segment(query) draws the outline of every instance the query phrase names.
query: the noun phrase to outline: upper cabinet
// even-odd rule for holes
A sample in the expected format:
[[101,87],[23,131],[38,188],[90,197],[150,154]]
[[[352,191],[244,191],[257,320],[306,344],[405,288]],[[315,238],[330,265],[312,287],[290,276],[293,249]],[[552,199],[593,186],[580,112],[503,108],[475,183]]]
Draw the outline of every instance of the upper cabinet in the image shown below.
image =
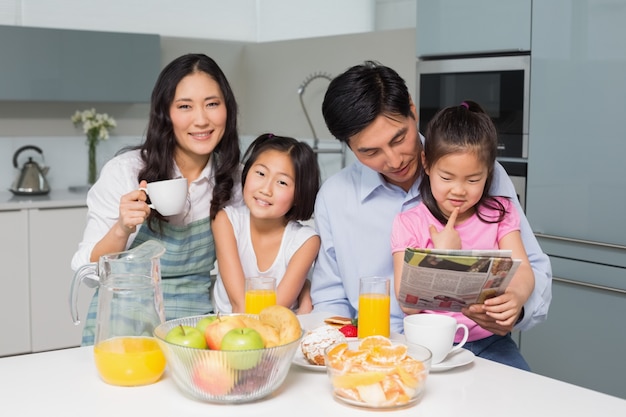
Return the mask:
[[531,0],[418,0],[416,28],[417,40],[417,58],[432,56],[523,51],[530,51],[531,35]]
[[54,29],[13,26],[0,26],[0,100],[13,101],[78,101],[101,102],[148,102],[155,81],[161,68],[160,37],[156,35]]

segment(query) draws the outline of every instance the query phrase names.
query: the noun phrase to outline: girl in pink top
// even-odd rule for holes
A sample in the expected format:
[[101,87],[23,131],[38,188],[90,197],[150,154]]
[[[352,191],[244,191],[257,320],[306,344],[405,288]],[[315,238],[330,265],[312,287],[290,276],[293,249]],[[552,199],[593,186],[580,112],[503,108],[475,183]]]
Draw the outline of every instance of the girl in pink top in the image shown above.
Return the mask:
[[[394,263],[394,273],[396,296],[399,288],[405,248],[470,249],[506,249],[512,251],[512,257],[522,261],[505,293],[484,301],[485,314],[494,318],[502,325],[514,324],[522,312],[522,307],[534,289],[534,276],[521,239],[519,216],[515,208],[507,198],[489,195],[497,149],[497,132],[490,118],[477,103],[466,101],[459,106],[448,107],[438,112],[429,124],[425,133],[425,145],[422,153],[423,173],[420,188],[422,203],[414,208],[398,214],[394,221],[391,240]],[[406,314],[423,313],[451,315],[470,329],[469,341],[475,341],[493,335],[461,313],[409,309],[402,307]]]

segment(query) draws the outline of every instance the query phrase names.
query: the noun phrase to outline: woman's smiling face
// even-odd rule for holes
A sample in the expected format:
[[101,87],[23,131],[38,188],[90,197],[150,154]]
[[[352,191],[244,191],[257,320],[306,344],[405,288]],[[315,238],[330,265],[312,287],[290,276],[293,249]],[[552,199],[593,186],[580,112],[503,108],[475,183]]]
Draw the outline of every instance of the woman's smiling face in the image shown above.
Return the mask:
[[190,156],[203,156],[207,159],[222,139],[226,127],[227,111],[222,92],[217,82],[207,74],[203,72],[197,72],[184,77],[177,86],[174,98],[170,107],[170,116],[179,151]]

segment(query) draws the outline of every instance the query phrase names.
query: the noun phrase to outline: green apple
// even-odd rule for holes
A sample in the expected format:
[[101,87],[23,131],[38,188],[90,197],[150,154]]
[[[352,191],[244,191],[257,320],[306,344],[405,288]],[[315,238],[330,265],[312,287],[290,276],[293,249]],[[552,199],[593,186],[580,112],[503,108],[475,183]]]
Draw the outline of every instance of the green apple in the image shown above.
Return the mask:
[[242,370],[250,369],[256,366],[261,359],[263,353],[264,343],[263,339],[259,332],[251,328],[236,328],[229,331],[222,338],[220,349],[223,351],[243,351],[241,352],[228,353],[229,363],[232,368]]
[[243,321],[236,315],[218,316],[214,321],[207,326],[205,332],[205,340],[210,350],[221,350],[221,342],[224,335],[229,331],[236,328],[242,328],[246,327]]
[[200,330],[203,335],[204,335],[206,331],[206,327],[217,319],[217,316],[207,316],[198,320],[195,327]]
[[170,343],[178,345],[200,349],[207,349],[207,344],[203,333],[194,326],[180,325],[171,329],[166,335],[165,340]]

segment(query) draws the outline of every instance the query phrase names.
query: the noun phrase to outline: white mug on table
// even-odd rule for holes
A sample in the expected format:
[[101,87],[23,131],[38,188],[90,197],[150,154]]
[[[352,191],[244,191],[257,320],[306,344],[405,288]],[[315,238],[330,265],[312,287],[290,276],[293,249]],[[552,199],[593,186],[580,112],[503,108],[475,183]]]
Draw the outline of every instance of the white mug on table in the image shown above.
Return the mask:
[[165,180],[148,183],[146,188],[139,188],[149,196],[150,200],[149,207],[157,210],[162,216],[169,216],[181,213],[183,211],[187,197],[188,186],[186,178],[177,178],[175,179]]
[[[410,343],[417,344],[427,347],[432,352],[432,364],[436,364],[442,362],[448,354],[459,350],[467,341],[469,330],[465,324],[459,323],[452,317],[438,314],[415,314],[404,317],[404,333],[410,351]],[[453,346],[456,333],[460,328],[464,332],[461,342]]]

